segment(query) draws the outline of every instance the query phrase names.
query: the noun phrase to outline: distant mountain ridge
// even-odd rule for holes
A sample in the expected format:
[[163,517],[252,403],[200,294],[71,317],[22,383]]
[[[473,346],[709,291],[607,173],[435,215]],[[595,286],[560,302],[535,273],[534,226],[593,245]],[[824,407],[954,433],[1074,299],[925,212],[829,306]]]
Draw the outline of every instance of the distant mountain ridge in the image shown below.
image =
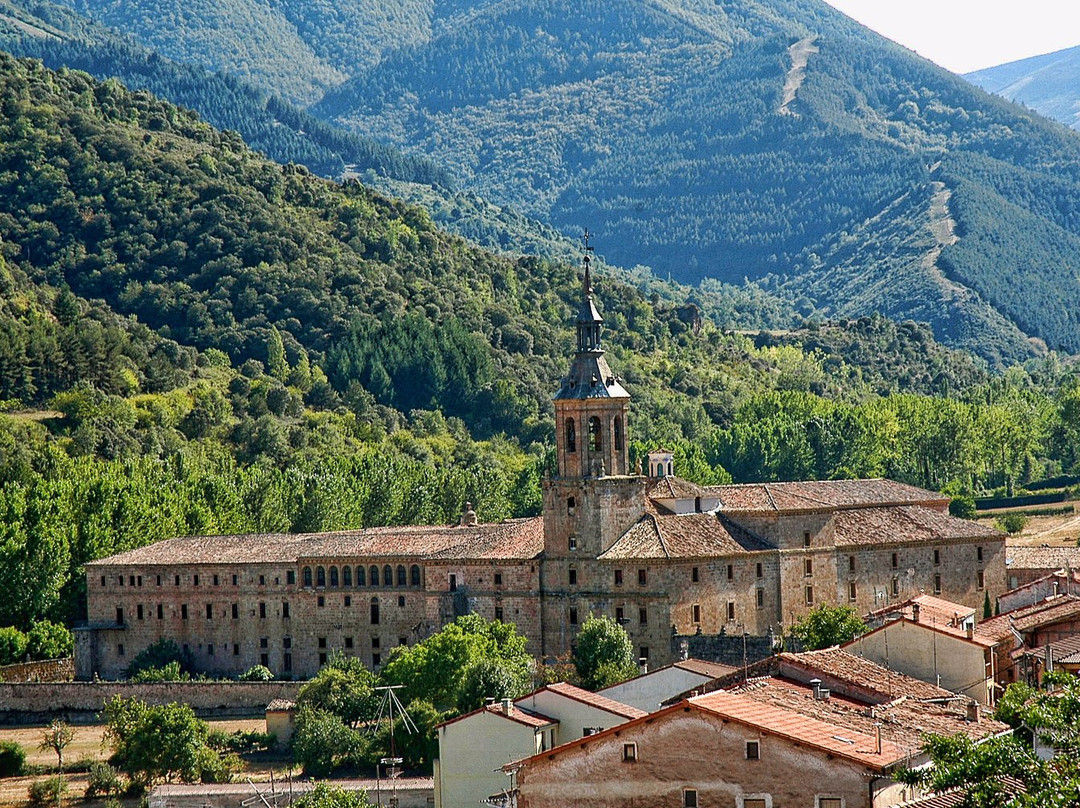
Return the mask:
[[965,78],[987,91],[1023,104],[1074,129],[1080,130],[1080,46],[1069,48],[1000,65],[965,74]]
[[[497,0],[412,0],[385,12],[368,0],[314,2],[222,0],[203,18],[175,0],[65,0],[70,5],[179,58],[239,73],[301,99],[321,98],[310,110],[443,165],[463,190],[574,235],[587,223],[610,247],[607,258],[619,266],[647,265],[680,281],[756,279],[815,315],[859,316],[879,311],[929,322],[938,338],[1002,365],[1052,349],[1080,352],[1080,313],[1067,302],[1080,294],[1080,222],[1069,201],[1080,195],[1080,139],[1037,116],[992,97],[853,22],[819,0]],[[272,15],[276,27],[248,30],[261,15]],[[263,46],[270,30],[279,31],[271,53]],[[164,21],[182,20],[181,36]]]

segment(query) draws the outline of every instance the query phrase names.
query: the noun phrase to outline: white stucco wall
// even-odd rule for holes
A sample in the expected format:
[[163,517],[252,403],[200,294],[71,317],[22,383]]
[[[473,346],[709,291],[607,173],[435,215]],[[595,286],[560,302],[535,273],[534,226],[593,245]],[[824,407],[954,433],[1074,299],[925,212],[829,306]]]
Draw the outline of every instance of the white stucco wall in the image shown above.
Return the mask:
[[598,691],[603,696],[648,712],[655,712],[662,702],[698,687],[711,680],[708,676],[674,667],[667,667],[662,669],[637,677]]

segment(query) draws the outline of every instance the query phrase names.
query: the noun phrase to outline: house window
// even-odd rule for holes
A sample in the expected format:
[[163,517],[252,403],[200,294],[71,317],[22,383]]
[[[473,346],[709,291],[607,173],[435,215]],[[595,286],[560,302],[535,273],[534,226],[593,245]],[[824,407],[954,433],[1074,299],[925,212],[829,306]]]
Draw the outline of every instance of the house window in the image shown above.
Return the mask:
[[572,535],[568,538],[568,549],[571,551],[577,551],[577,537]]
[[316,568],[316,586],[320,588],[325,588],[326,584],[326,573],[324,567],[320,566]]
[[[219,583],[219,577],[216,573],[213,576],[213,585],[218,587]],[[139,583],[141,586],[141,578],[140,576]]]
[[346,565],[343,566],[341,571],[342,579],[342,587],[352,587],[352,570],[351,566]]
[[325,607],[325,597],[320,594],[317,598],[317,608],[321,608]]
[[623,432],[621,418],[616,416],[613,423],[614,431],[614,448],[618,451],[622,451],[624,443],[623,440]]
[[698,808],[698,793],[696,789],[688,788],[683,790],[683,808]]
[[895,569],[898,568],[898,555],[895,551],[891,555],[891,567]]
[[637,762],[637,747],[636,743],[623,743],[623,751],[622,758],[624,762]]
[[574,516],[576,512],[576,498],[571,496],[567,500],[567,516]]
[[182,620],[188,620],[188,608],[187,604],[181,604],[181,616]]
[[763,798],[758,797],[756,798],[749,798],[743,797],[741,804],[741,808],[768,808],[767,801]]
[[330,586],[333,588],[337,588],[339,585],[339,574],[337,566],[331,566],[329,570],[329,576]]
[[756,607],[759,609],[763,608],[764,604],[764,590],[759,587],[756,591]]
[[817,808],[844,808],[842,798],[836,797],[818,797],[817,804]]
[[156,616],[158,620],[163,620],[163,604],[157,604],[156,611]]
[[566,448],[568,453],[576,453],[576,430],[575,421],[571,418],[566,421],[565,431],[566,433]]
[[569,623],[572,625],[577,625],[578,621],[578,611],[576,607],[569,607]]
[[643,626],[647,625],[647,610],[644,606],[639,609],[639,624]]
[[805,549],[811,546],[811,534],[809,531],[805,531],[803,535],[803,545]]
[[615,616],[616,622],[622,625],[626,622],[625,617],[625,612],[623,607],[616,607]]
[[343,597],[343,604],[345,608],[351,607],[351,596],[347,595]]
[[600,418],[596,416],[589,417],[589,432],[590,450],[594,452],[599,452],[602,448],[602,427]]
[[355,583],[357,587],[366,585],[366,574],[364,566],[356,566],[356,576]]
[[980,569],[977,573],[977,589],[980,590],[984,589],[984,572]]
[[934,594],[940,594],[942,590],[941,585],[941,574],[934,574]]
[[232,586],[236,587],[238,584],[238,575],[234,574],[232,576]]
[[638,586],[645,586],[647,583],[647,573],[646,569],[638,569]]
[[196,574],[193,577],[193,585],[195,586],[199,586],[199,576],[200,575]]
[[303,567],[302,574],[303,586],[307,588],[312,588],[312,571],[310,567]]
[[813,573],[813,560],[809,558],[804,559],[804,577],[812,577]]
[[137,607],[137,620],[143,620],[144,617],[143,612],[143,605],[139,604]]
[[233,648],[233,655],[235,656],[239,656],[240,652],[240,647],[238,643],[234,643]]
[[755,570],[757,579],[763,578],[763,567],[762,563],[758,562]]
[[857,586],[855,582],[849,582],[848,589],[848,594],[849,602],[855,603],[857,599]]
[[373,667],[377,667],[381,665],[381,653],[372,653],[372,663]]
[[734,577],[734,569],[733,564],[726,564],[726,577],[728,581],[732,581]]
[[396,572],[397,586],[404,587],[407,585],[407,573],[404,565],[398,565],[396,568]]
[[295,570],[288,570],[286,573],[286,583],[291,586],[296,584],[296,579]]
[[292,669],[292,654],[286,651],[283,655],[283,670],[289,673]]
[[263,636],[260,640],[260,649],[268,649],[268,638]]
[[180,586],[181,580],[181,576],[179,575],[175,575],[174,578],[174,585],[176,586]]
[[125,656],[125,648],[123,643],[117,645],[117,656]]
[[760,759],[760,743],[756,740],[747,740],[745,746],[746,760],[756,760]]
[[327,665],[327,655],[324,651],[318,654],[318,663],[320,667]]
[[935,566],[940,566],[940,549],[934,549],[933,554],[933,562]]
[[269,667],[269,655],[266,653],[260,653],[260,664],[264,667]]
[[494,606],[494,619],[498,621],[502,622],[504,613],[503,611],[503,607],[499,606]]
[[805,595],[806,605],[812,606],[814,602],[813,586],[808,584],[805,588]]
[[691,579],[693,583],[699,583],[699,568],[695,566],[692,568],[691,575]]
[[266,602],[259,602],[259,619],[266,619],[267,615]]
[[621,586],[623,582],[623,575],[621,569],[615,569],[614,572],[614,582],[616,586]]
[[976,551],[977,561],[982,562],[983,560],[983,546],[977,546]]
[[577,570],[572,566],[568,571],[568,575],[569,585],[573,586],[577,584]]
[[896,575],[892,579],[892,597],[898,597],[900,589],[899,579]]
[[401,608],[405,607],[406,603],[405,595],[398,595],[398,607]]
[[234,621],[238,619],[239,615],[238,603],[231,603],[231,617]]
[[158,587],[162,586],[162,576],[157,574],[156,579],[156,584]]
[[503,577],[501,572],[496,572],[494,575],[494,584],[497,586],[501,586],[503,582]]
[[291,649],[291,637],[284,637],[282,640],[282,647],[285,649]]
[[344,649],[352,649],[354,645],[352,636],[344,637]]
[[214,656],[214,644],[210,643],[212,644],[208,644],[207,649],[207,655],[210,656]]
[[410,568],[410,584],[417,587],[421,585],[421,573],[419,565],[412,565]]
[[372,598],[370,605],[370,621],[371,625],[378,625],[380,621],[379,604],[378,598]]
[[848,557],[848,568],[849,572],[856,572],[856,563],[854,554]]
[[385,565],[383,569],[383,585],[386,587],[391,587],[394,585],[393,570],[390,565]]
[[728,621],[731,622],[735,620],[735,605],[734,601],[728,601],[726,606],[727,618]]
[[102,587],[106,586],[106,576],[102,575],[100,579],[100,584]]
[[696,624],[701,622],[700,604],[693,604],[692,609],[692,618],[694,623]]
[[379,569],[376,565],[372,565],[369,570],[369,586],[375,587],[379,585]]
[[318,637],[317,640],[318,648],[323,649],[327,648],[327,637]]
[[213,617],[213,609],[212,604],[207,603],[205,607],[206,620],[211,620]]

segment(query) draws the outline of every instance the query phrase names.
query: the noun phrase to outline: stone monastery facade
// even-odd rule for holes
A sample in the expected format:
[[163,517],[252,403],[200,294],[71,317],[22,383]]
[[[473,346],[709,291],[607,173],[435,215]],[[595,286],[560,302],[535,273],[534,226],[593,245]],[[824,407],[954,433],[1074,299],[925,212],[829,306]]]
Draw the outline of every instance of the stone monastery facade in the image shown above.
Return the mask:
[[577,350],[555,396],[557,472],[543,483],[543,516],[481,525],[468,505],[458,525],[380,528],[300,535],[285,534],[176,538],[87,564],[88,624],[76,634],[76,673],[80,678],[120,678],[134,655],[159,638],[172,639],[191,653],[198,668],[211,675],[234,675],[260,663],[281,677],[309,678],[335,649],[378,669],[395,646],[416,643],[460,615],[471,613],[515,623],[536,656],[549,659],[572,650],[577,629],[590,614],[611,616],[624,625],[650,666],[677,660],[676,635],[776,634],[819,604],[850,604],[863,613],[927,592],[978,609],[1005,590],[1005,542],[998,531],[949,516],[947,497],[888,480],[826,481],[701,487],[675,476],[671,451],[649,453],[647,474],[630,468],[628,425],[630,396],[606,363],[586,253],[583,301],[577,317]]

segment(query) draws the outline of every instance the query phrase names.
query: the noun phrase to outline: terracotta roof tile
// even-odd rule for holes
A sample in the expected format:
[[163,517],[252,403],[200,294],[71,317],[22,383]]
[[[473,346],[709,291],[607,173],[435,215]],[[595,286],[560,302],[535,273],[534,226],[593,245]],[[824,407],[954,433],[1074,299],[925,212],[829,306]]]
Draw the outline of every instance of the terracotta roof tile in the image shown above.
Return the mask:
[[1011,635],[1010,625],[1020,632],[1027,631],[1080,615],[1080,597],[1069,595],[1058,595],[1033,604],[1009,611],[983,621],[976,626],[976,633],[987,638],[1000,640]]
[[652,478],[647,485],[646,492],[647,496],[653,499],[693,499],[699,496],[707,495],[706,489],[696,484],[678,477],[670,476],[661,478]]
[[914,624],[914,606],[917,602],[920,611],[918,624],[926,628],[986,647],[992,647],[997,642],[975,631],[972,637],[968,637],[965,623],[974,624],[975,609],[928,595],[921,595],[873,612],[867,616],[872,620],[881,620],[883,625],[891,625],[902,619]]
[[765,512],[819,510],[830,510],[838,508],[864,507],[905,504],[943,505],[949,500],[941,494],[885,479],[857,480],[786,482],[715,486],[705,488],[708,493],[719,497],[722,509],[734,512]]
[[691,514],[677,515],[648,513],[628,529],[599,559],[604,560],[670,558],[703,558],[728,556],[773,549],[772,545],[720,514]]
[[632,719],[648,715],[647,712],[564,682],[546,685],[542,690],[546,690],[628,719]]
[[1009,569],[1021,569],[1054,571],[1067,568],[1080,569],[1080,547],[1045,547],[1013,546],[1009,545],[1006,551],[1006,564]]
[[[1080,661],[1080,635],[1075,635],[1057,640],[1049,644],[1053,662],[1057,664],[1075,664]],[[1046,645],[1038,648],[1023,648],[1023,655],[1041,659],[1045,659]]]
[[875,734],[855,731],[851,726],[843,726],[736,693],[719,691],[690,699],[690,703],[699,709],[760,729],[767,733],[779,736],[876,768],[885,768],[906,758],[911,750],[883,738],[879,754]]
[[837,647],[799,653],[784,652],[776,656],[776,671],[784,671],[796,666],[808,672],[814,672],[852,683],[858,687],[870,689],[889,699],[904,697],[920,699],[934,699],[952,697],[951,692],[937,686],[889,669]]
[[265,534],[201,537],[185,537],[167,540],[91,562],[86,566],[113,565],[288,563],[294,563],[302,559],[354,557],[393,557],[410,556],[428,559],[531,559],[539,555],[543,548],[543,518],[537,517],[472,526],[417,526],[385,527],[311,534]]
[[436,727],[442,727],[462,721],[483,713],[488,713],[502,718],[506,718],[517,723],[535,728],[547,727],[558,724],[557,720],[531,710],[524,709],[515,703],[508,714],[501,702],[496,702],[439,723]]
[[934,509],[918,505],[902,505],[890,507],[873,507],[838,511],[834,519],[835,531],[835,543],[837,547],[873,544],[885,544],[980,539],[1001,540],[1005,537],[1001,532],[976,522],[960,519]]
[[726,665],[721,663],[697,659],[687,659],[674,662],[672,667],[691,672],[704,676],[717,677],[729,674],[739,670],[734,666]]

